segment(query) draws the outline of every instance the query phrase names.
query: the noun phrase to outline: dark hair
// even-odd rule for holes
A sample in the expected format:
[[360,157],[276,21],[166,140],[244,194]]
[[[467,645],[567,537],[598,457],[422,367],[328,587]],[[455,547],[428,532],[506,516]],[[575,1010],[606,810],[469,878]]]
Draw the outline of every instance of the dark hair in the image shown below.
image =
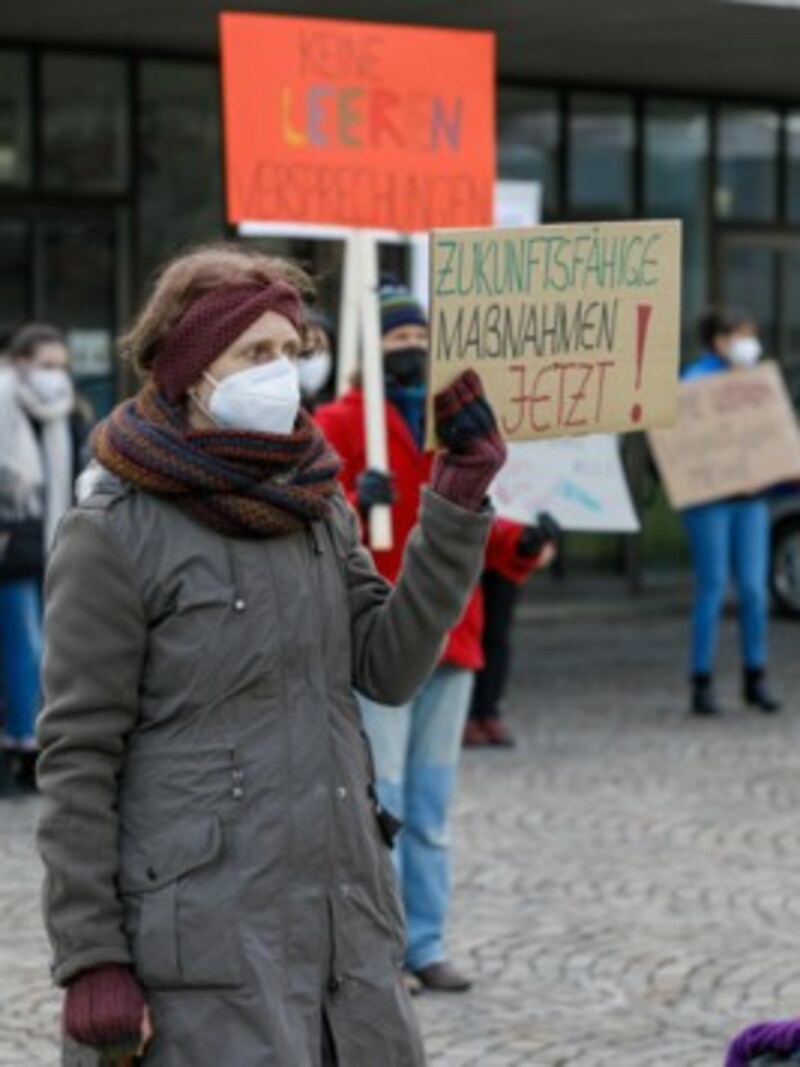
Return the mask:
[[41,346],[52,343],[66,345],[63,333],[57,328],[51,325],[42,323],[32,323],[24,326],[14,333],[9,343],[8,352],[14,359],[30,359],[34,357]]
[[709,307],[699,317],[697,327],[698,340],[703,347],[712,348],[716,337],[720,335],[727,336],[743,326],[754,322],[753,316],[741,309],[735,309],[716,307]]

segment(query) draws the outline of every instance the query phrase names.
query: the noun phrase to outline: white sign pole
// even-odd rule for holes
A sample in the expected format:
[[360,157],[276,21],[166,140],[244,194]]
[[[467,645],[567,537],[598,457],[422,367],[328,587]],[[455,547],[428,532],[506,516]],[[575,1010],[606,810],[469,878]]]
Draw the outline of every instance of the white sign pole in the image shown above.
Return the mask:
[[337,360],[337,375],[336,388],[337,396],[342,395],[348,388],[358,365],[359,323],[358,312],[360,295],[358,291],[358,250],[356,246],[356,231],[350,231],[343,242],[343,268],[340,306],[338,347],[336,356]]
[[[360,326],[363,384],[365,406],[367,467],[389,473],[387,433],[385,414],[385,398],[378,295],[379,278],[377,237],[367,231],[360,231],[354,235],[354,246],[357,251],[358,297],[357,303]],[[393,542],[391,509],[387,506],[375,506],[369,512],[369,546],[376,551],[391,549]]]

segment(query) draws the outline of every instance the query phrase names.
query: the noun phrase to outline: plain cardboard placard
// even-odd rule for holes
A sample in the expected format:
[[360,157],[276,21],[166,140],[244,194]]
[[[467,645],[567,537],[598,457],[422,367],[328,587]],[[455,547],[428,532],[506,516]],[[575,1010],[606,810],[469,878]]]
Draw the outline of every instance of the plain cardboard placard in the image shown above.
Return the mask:
[[649,440],[671,504],[677,509],[756,492],[785,481],[800,479],[800,436],[795,415],[778,366],[771,361],[756,368],[714,375],[681,383],[679,390],[679,414],[677,423],[672,429],[650,431]]

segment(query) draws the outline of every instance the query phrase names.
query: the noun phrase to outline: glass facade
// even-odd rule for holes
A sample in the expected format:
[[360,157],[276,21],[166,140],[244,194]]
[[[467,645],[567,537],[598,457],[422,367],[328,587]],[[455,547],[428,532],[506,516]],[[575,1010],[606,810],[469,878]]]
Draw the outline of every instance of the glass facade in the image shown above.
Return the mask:
[[749,222],[763,222],[772,220],[777,214],[780,121],[777,112],[768,109],[722,107],[718,116],[718,165],[716,179],[715,200],[717,213],[721,219]]
[[25,54],[0,51],[0,188],[25,184],[30,179],[31,106],[30,58]]
[[42,85],[42,178],[45,189],[72,192],[115,193],[124,192],[129,184],[127,70],[124,60],[101,57],[53,54],[43,56]]
[[643,137],[643,214],[653,218],[680,218],[683,223],[683,285],[682,346],[684,353],[692,352],[695,320],[708,299],[709,221],[710,123],[708,110],[702,103],[649,100],[645,105]]
[[560,175],[560,122],[558,96],[555,92],[511,88],[499,90],[498,99],[498,177],[502,179],[537,182],[542,188],[542,215],[545,220],[557,217],[559,203]]
[[598,94],[576,93],[569,97],[568,184],[567,188],[569,213],[572,218],[601,219],[632,216],[634,212],[634,153],[636,141],[633,99],[619,94]]
[[[218,68],[214,62],[119,53],[102,53],[46,47],[0,49],[0,338],[30,318],[53,321],[67,332],[79,382],[101,414],[129,384],[114,368],[113,339],[139,301],[155,268],[185,246],[225,236]],[[665,93],[588,91],[543,85],[513,85],[498,89],[498,177],[540,184],[544,221],[676,216],[684,222],[683,349],[686,358],[693,356],[695,317],[710,298],[744,305],[758,316],[767,349],[780,358],[800,402],[800,210],[800,108],[695,99]],[[340,243],[261,238],[265,249],[292,254],[318,273],[323,301],[336,310],[341,272]],[[661,495],[649,506],[644,555],[673,555],[679,542]],[[409,252],[401,246],[386,246],[381,267],[401,276],[408,273]],[[581,549],[594,558],[619,558],[619,544],[609,537]]]
[[792,223],[800,224],[800,111],[790,113],[787,117],[786,125],[787,131],[786,141],[787,145],[786,172],[787,198],[788,202],[788,218]]
[[29,284],[30,244],[31,239],[29,226],[25,222],[9,219],[0,220],[0,351],[5,340],[22,319],[28,318],[31,313]]
[[204,65],[145,60],[140,70],[140,106],[137,131],[139,177],[138,192],[140,275],[143,281],[166,258],[179,249],[194,243],[219,238],[223,231],[222,204],[222,165],[219,117],[219,81],[216,68]]

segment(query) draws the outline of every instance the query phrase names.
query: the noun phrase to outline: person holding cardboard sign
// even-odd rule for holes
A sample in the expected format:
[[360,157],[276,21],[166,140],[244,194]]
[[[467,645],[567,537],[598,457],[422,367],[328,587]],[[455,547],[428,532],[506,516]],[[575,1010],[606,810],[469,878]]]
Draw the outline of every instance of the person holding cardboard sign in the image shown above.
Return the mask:
[[[681,514],[689,541],[695,576],[695,592],[692,627],[692,678],[691,709],[697,715],[713,715],[720,712],[713,685],[713,669],[719,625],[730,576],[736,580],[744,666],[743,694],[747,704],[767,713],[778,711],[781,706],[766,686],[769,546],[769,514],[764,496],[751,496],[717,501],[683,509]],[[686,368],[682,376],[686,381],[754,366],[762,352],[752,317],[744,313],[709,308],[698,321],[698,337],[703,350],[700,358]]]
[[[476,671],[483,667],[483,600],[477,589],[459,623],[453,628],[436,670],[405,707],[393,710],[365,697],[361,701],[365,728],[372,744],[382,805],[405,822],[396,853],[408,924],[407,963],[410,987],[417,988],[415,979],[431,991],[463,992],[472,982],[448,961],[445,944],[445,926],[450,904],[448,827],[462,741]],[[392,582],[397,577],[422,496],[432,475],[432,454],[424,452],[428,323],[425,311],[404,287],[386,284],[380,292],[383,367],[387,401],[385,407],[391,475],[368,470],[364,423],[365,396],[359,384],[332,404],[318,409],[316,416],[323,430],[343,459],[342,480],[347,494],[366,520],[372,506],[393,503],[394,547],[373,553],[377,568]],[[501,533],[493,524],[489,545],[499,544],[500,552],[517,555],[521,527],[509,523]],[[528,571],[536,563],[534,557],[516,563]],[[454,474],[458,479],[466,475],[475,458]],[[454,410],[451,422],[458,427],[462,413]],[[495,449],[502,443],[493,435]],[[470,506],[480,504],[476,494]],[[436,428],[443,422],[440,410]]]
[[94,436],[95,467],[79,504],[62,522],[47,577],[46,646],[39,782],[45,799],[37,842],[47,871],[44,909],[54,956],[53,977],[65,991],[66,1062],[96,1066],[98,1058],[142,1055],[142,1067],[376,1067],[421,1067],[426,1057],[401,975],[405,931],[388,849],[394,825],[378,803],[354,690],[391,705],[405,705],[433,669],[446,634],[461,616],[479,576],[493,514],[481,502],[506,453],[476,375],[458,381],[438,399],[441,448],[395,585],[377,573],[337,479],[339,460],[300,403],[297,363],[305,346],[304,275],[284,262],[232,246],[212,246],[180,257],[165,269],[123,345],[145,378],[140,392],[101,423]]

